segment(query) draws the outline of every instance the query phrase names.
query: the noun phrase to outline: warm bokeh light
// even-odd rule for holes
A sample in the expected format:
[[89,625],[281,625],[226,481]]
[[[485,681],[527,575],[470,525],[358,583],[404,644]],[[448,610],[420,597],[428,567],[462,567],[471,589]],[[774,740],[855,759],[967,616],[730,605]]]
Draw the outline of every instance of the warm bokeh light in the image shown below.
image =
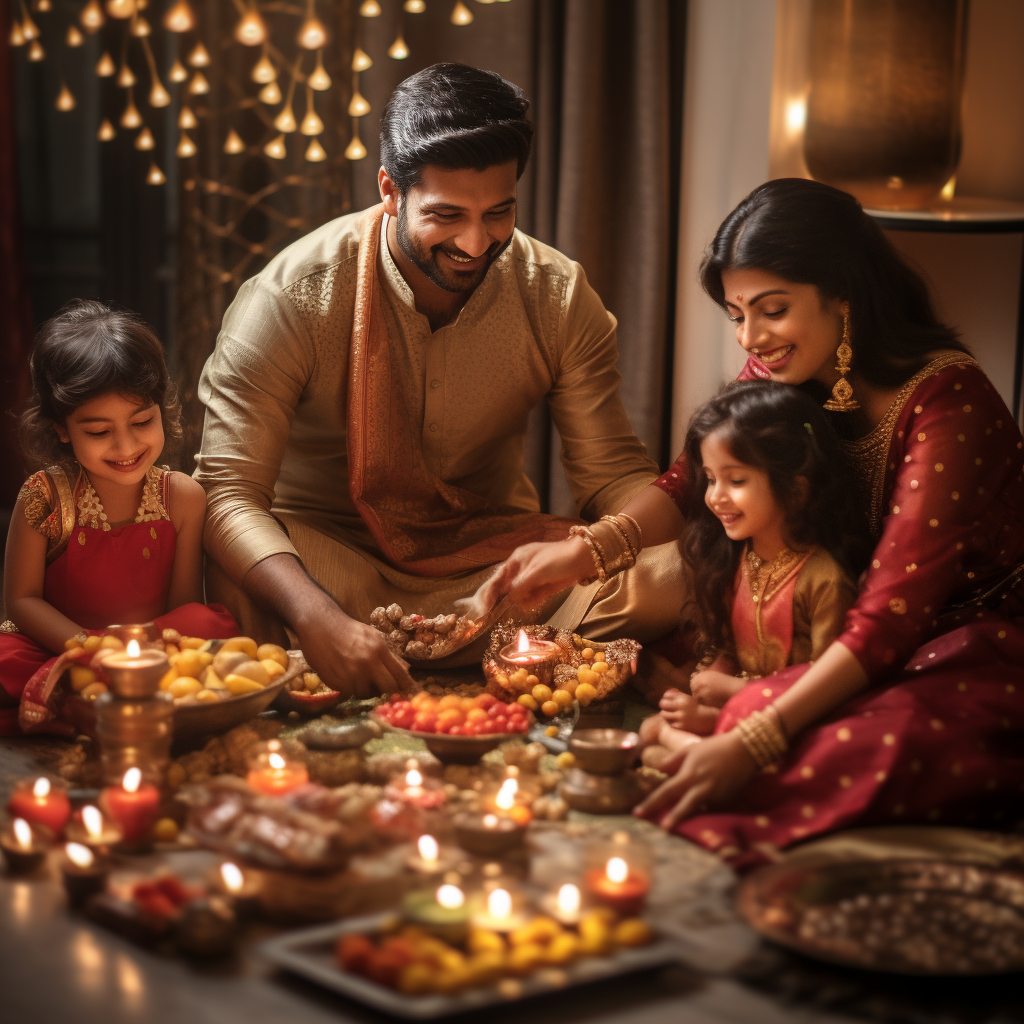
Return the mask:
[[176,59],[169,71],[168,76],[171,81],[176,83],[180,83],[188,79],[188,71],[180,60]]
[[141,151],[152,151],[155,147],[155,140],[149,127],[144,127],[134,141],[134,148]]
[[98,30],[104,24],[106,20],[98,0],[89,0],[83,8],[79,16],[80,23],[88,32],[92,33]]
[[121,20],[130,18],[136,13],[138,6],[135,0],[107,0],[106,5],[106,10],[110,17]]
[[489,893],[487,901],[487,911],[489,916],[496,921],[507,920],[512,914],[512,898],[508,890],[501,888],[496,888]]
[[439,905],[447,909],[455,909],[464,905],[465,901],[465,896],[462,890],[458,886],[450,884],[446,884],[439,887],[436,893],[436,900]]
[[369,69],[373,64],[372,59],[361,48],[357,47],[353,53],[351,69],[356,72],[361,72]]
[[278,770],[284,769],[286,765],[285,759],[281,754],[272,752],[268,756],[268,761],[271,768]]
[[27,851],[31,849],[33,836],[31,828],[28,822],[24,819],[19,817],[14,819],[12,826],[14,836],[16,841],[21,849]]
[[452,10],[450,17],[450,21],[453,25],[460,26],[465,26],[470,24],[474,20],[474,16],[467,6],[460,0],[458,0]]
[[231,862],[225,862],[220,867],[220,873],[226,889],[233,894],[237,894],[242,890],[244,882],[244,877],[239,867],[235,864]]
[[322,22],[314,16],[306,19],[301,26],[296,38],[298,45],[306,50],[315,50],[323,47],[327,40],[327,31]]
[[264,146],[264,153],[268,156],[274,159],[283,159],[286,155],[286,151],[285,136],[281,134]]
[[196,71],[188,87],[189,93],[193,95],[203,95],[209,93],[210,87],[207,79],[200,71]]
[[103,830],[103,818],[101,813],[98,808],[92,805],[87,805],[82,808],[82,820],[86,830],[90,837],[95,841],[101,837]]
[[357,117],[363,116],[371,111],[371,107],[367,100],[356,90],[353,94],[348,107],[348,112],[350,116]]
[[163,185],[166,181],[166,176],[154,161],[151,165],[145,179],[147,184],[154,185]]
[[405,60],[409,55],[409,50],[400,31],[398,35],[387,51],[389,57],[396,60]]
[[493,814],[488,814],[483,817],[482,822],[485,828],[497,828],[499,820],[497,816]]
[[559,889],[557,895],[557,905],[560,912],[564,914],[571,914],[576,913],[579,909],[581,901],[580,889],[574,884],[568,883],[562,885]]
[[116,73],[116,67],[108,51],[104,51],[96,65],[95,72],[99,77],[110,77]]
[[250,9],[237,24],[234,33],[234,38],[243,45],[252,46],[260,45],[267,39],[268,33],[266,25],[259,13],[254,9]]
[[272,81],[276,80],[278,74],[277,70],[265,52],[254,66],[251,73],[252,80],[260,84],[266,84]]
[[189,106],[186,105],[181,108],[176,126],[183,130],[188,129],[193,129],[197,126],[198,122],[193,111]]
[[628,865],[624,859],[620,857],[613,857],[608,860],[606,867],[606,875],[610,882],[620,883],[625,881],[629,874],[629,870]]
[[65,44],[70,48],[75,48],[84,44],[84,37],[78,27],[72,24],[68,28],[65,37]]
[[51,793],[51,783],[49,779],[45,777],[40,777],[33,783],[33,796],[38,799],[46,798]]
[[305,152],[305,160],[312,162],[321,162],[327,159],[327,154],[317,138],[313,138],[310,143]]
[[223,151],[228,154],[235,155],[244,152],[245,148],[244,142],[234,129],[231,129],[227,136],[223,147]]
[[170,105],[171,101],[171,96],[164,86],[159,81],[155,81],[152,86],[148,98],[149,105],[155,108],[161,108]]
[[417,842],[417,848],[420,856],[423,861],[433,863],[437,862],[439,855],[439,845],[436,839],[428,833],[420,836]]
[[125,773],[122,784],[123,789],[129,793],[134,793],[138,791],[142,780],[141,770],[137,767],[133,767],[128,769]]
[[196,68],[209,66],[211,62],[210,55],[202,42],[198,42],[186,59],[189,65]]
[[423,775],[416,769],[411,769],[406,773],[405,780],[408,787],[418,787],[422,785],[423,781]]
[[108,119],[104,119],[101,124],[97,132],[97,140],[105,142],[110,141],[116,137],[116,132],[112,124]]
[[73,864],[80,868],[85,869],[91,867],[94,861],[94,856],[91,850],[86,846],[82,844],[74,842],[68,842],[65,847],[65,851],[68,858]]
[[364,0],[359,9],[359,14],[364,17],[376,17],[382,14],[380,4],[375,0]]
[[332,81],[325,69],[323,65],[323,55],[322,51],[318,51],[316,65],[313,71],[307,80],[307,84],[313,89],[317,91],[325,91],[330,88]]
[[267,105],[275,105],[281,101],[282,95],[278,82],[275,80],[266,85],[258,94],[259,101]]
[[196,145],[186,133],[182,131],[176,150],[176,155],[180,158],[187,158],[196,154],[198,150]]
[[192,31],[195,27],[196,21],[194,13],[187,0],[179,0],[164,14],[163,24],[170,32],[181,33]]

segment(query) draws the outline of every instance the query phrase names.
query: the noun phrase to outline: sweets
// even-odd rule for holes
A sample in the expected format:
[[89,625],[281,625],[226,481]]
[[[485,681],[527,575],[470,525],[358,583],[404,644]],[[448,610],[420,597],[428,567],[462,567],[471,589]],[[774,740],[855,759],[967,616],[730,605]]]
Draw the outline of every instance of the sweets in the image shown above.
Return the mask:
[[423,660],[439,656],[442,651],[454,641],[463,638],[470,630],[475,629],[477,624],[466,616],[461,617],[455,614],[440,614],[429,619],[419,614],[406,615],[399,604],[393,604],[387,607],[376,607],[370,615],[370,624],[384,634],[391,648],[400,656]]
[[477,736],[524,733],[529,729],[530,719],[529,709],[517,703],[503,703],[490,694],[483,693],[475,697],[460,697],[451,693],[438,698],[422,690],[409,699],[397,694],[376,709],[376,714],[390,725],[418,732],[460,736]]

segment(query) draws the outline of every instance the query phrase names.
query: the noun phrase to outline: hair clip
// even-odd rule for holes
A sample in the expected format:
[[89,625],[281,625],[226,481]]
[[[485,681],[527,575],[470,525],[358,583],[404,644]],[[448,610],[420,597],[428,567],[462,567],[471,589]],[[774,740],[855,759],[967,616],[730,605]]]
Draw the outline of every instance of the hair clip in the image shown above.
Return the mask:
[[803,426],[804,426],[809,435],[814,436],[814,431],[812,425],[808,422],[804,422]]

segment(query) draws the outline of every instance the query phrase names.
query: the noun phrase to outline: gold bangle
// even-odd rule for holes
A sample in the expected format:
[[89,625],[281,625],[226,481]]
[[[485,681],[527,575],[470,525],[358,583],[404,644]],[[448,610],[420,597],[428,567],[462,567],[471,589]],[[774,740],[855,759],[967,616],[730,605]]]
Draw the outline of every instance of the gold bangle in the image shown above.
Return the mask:
[[[577,525],[570,528],[569,537],[579,537],[583,539],[589,549],[597,570],[596,577],[602,584],[608,581],[603,558],[598,547],[595,542],[593,535],[589,527]],[[594,577],[580,582],[584,584],[593,582]]]
[[788,751],[788,744],[780,727],[763,711],[756,711],[740,721],[734,726],[741,740],[758,767],[763,770],[776,763]]

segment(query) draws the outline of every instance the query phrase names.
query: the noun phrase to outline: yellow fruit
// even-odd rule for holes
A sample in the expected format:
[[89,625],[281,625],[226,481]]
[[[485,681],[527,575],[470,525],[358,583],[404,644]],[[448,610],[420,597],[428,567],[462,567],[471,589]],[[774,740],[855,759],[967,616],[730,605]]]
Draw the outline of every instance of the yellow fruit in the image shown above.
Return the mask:
[[180,676],[169,684],[167,691],[176,699],[198,693],[203,687],[201,682],[194,677]]
[[192,649],[197,650],[203,646],[206,642],[203,638],[189,637],[182,637],[179,645],[182,650],[187,649]]
[[102,637],[96,635],[89,636],[83,644],[84,650],[91,653],[97,650],[101,646]]
[[545,700],[541,706],[541,710],[544,715],[549,717],[555,715],[561,710],[561,706],[553,700]]
[[194,695],[197,701],[205,703],[216,702],[220,699],[219,695],[221,691],[217,691],[212,689],[203,688]]
[[526,677],[526,685],[530,687],[531,689],[535,686],[540,684],[540,679],[535,675],[531,674]]
[[161,638],[165,644],[179,645],[182,639],[182,636],[179,631],[171,628],[164,628],[161,633]]
[[556,689],[552,694],[552,700],[561,707],[566,707],[572,704],[573,699],[573,695],[564,689]]
[[209,690],[224,691],[226,687],[222,679],[219,677],[211,666],[204,671],[203,683],[205,688]]
[[72,687],[76,692],[81,692],[88,686],[97,680],[97,675],[89,666],[73,665],[69,670],[70,679]]
[[65,651],[71,651],[83,649],[83,643],[78,640],[77,637],[72,637],[65,641],[64,646]]
[[594,664],[606,662],[606,656],[605,652],[601,651],[596,651],[593,658]]
[[403,969],[398,980],[398,990],[407,995],[419,995],[428,994],[434,991],[434,972],[428,965],[420,963],[412,963]]
[[305,688],[308,692],[312,693],[319,689],[322,684],[322,681],[318,674],[313,672],[307,672],[303,674],[303,683]]
[[106,635],[101,638],[99,649],[123,650],[124,646],[123,642],[117,637],[110,635]]
[[558,736],[558,725],[549,725],[544,731],[546,736],[550,738],[554,738]]
[[550,700],[552,695],[551,688],[544,684],[537,683],[531,690],[532,696],[540,703]]
[[594,658],[594,652],[592,648],[588,647],[581,650],[581,655],[584,659],[589,661]]
[[243,652],[237,651],[222,651],[214,656],[211,666],[218,676],[223,678],[232,673],[236,667],[250,660],[248,656]]
[[161,842],[172,842],[177,839],[179,831],[178,824],[171,818],[165,817],[158,820],[154,826],[152,834],[154,839]]
[[536,699],[530,694],[522,694],[517,698],[517,702],[532,711],[536,711],[539,709],[539,705]]
[[108,692],[108,687],[103,683],[97,681],[89,684],[81,690],[81,696],[88,699],[94,699],[104,693]]
[[260,684],[261,687],[266,686],[270,681],[270,676],[266,669],[257,661],[251,660],[234,667],[232,674],[248,678]]
[[443,968],[436,973],[434,980],[435,990],[442,994],[453,994],[461,991],[472,984],[472,974],[466,965],[451,968]]
[[179,653],[179,649],[177,645],[168,643],[169,644],[165,644],[165,652],[169,658]]
[[581,682],[577,687],[575,696],[579,703],[584,707],[588,706],[597,695],[597,692],[594,686],[588,682]]
[[579,948],[579,941],[576,935],[565,932],[554,937],[546,950],[546,962],[552,965],[561,965],[572,961],[577,955]]
[[544,949],[536,943],[528,943],[517,946],[510,951],[506,961],[508,970],[514,974],[522,976],[530,973],[543,962],[545,955]]
[[159,685],[160,689],[164,691],[168,691],[171,683],[179,677],[179,673],[175,668],[170,667],[161,679]]
[[467,948],[471,954],[490,953],[504,953],[506,946],[505,941],[501,934],[485,929],[474,929],[468,937]]
[[576,760],[575,755],[569,751],[565,751],[557,755],[556,761],[559,768],[565,770],[575,766]]
[[653,937],[652,930],[646,922],[637,918],[622,920],[614,929],[612,936],[616,945],[630,947],[647,945]]
[[578,946],[578,954],[584,956],[603,956],[608,954],[611,950],[610,938],[606,935],[602,937],[581,937]]
[[585,942],[595,945],[607,945],[610,940],[610,929],[608,921],[602,916],[591,912],[581,919],[578,928],[581,943]]
[[257,660],[261,661],[272,660],[276,662],[284,669],[288,668],[289,659],[285,649],[275,644],[264,644],[258,647],[256,655]]
[[234,694],[240,694],[264,689],[263,685],[249,678],[235,674],[229,674],[223,681],[227,690]]
[[260,660],[259,664],[263,666],[271,680],[272,680],[285,673],[285,669],[276,659],[266,658]]
[[237,637],[224,641],[220,649],[222,651],[240,651],[245,653],[253,660],[257,660],[258,647],[255,641],[248,637]]
[[520,668],[510,675],[510,680],[515,686],[525,686],[530,675],[525,668]]
[[538,916],[530,923],[535,939],[541,942],[549,942],[562,933],[562,928],[553,918],[545,916]]
[[506,964],[506,959],[503,952],[495,951],[484,951],[471,957],[466,966],[471,978],[471,985],[486,985],[493,984],[504,972]]
[[592,667],[592,672],[597,674],[602,675],[608,671],[609,667],[607,663],[603,661],[595,661]]
[[200,651],[192,649],[185,649],[171,659],[171,666],[178,670],[179,675],[198,678],[203,669],[208,662],[204,662]]

